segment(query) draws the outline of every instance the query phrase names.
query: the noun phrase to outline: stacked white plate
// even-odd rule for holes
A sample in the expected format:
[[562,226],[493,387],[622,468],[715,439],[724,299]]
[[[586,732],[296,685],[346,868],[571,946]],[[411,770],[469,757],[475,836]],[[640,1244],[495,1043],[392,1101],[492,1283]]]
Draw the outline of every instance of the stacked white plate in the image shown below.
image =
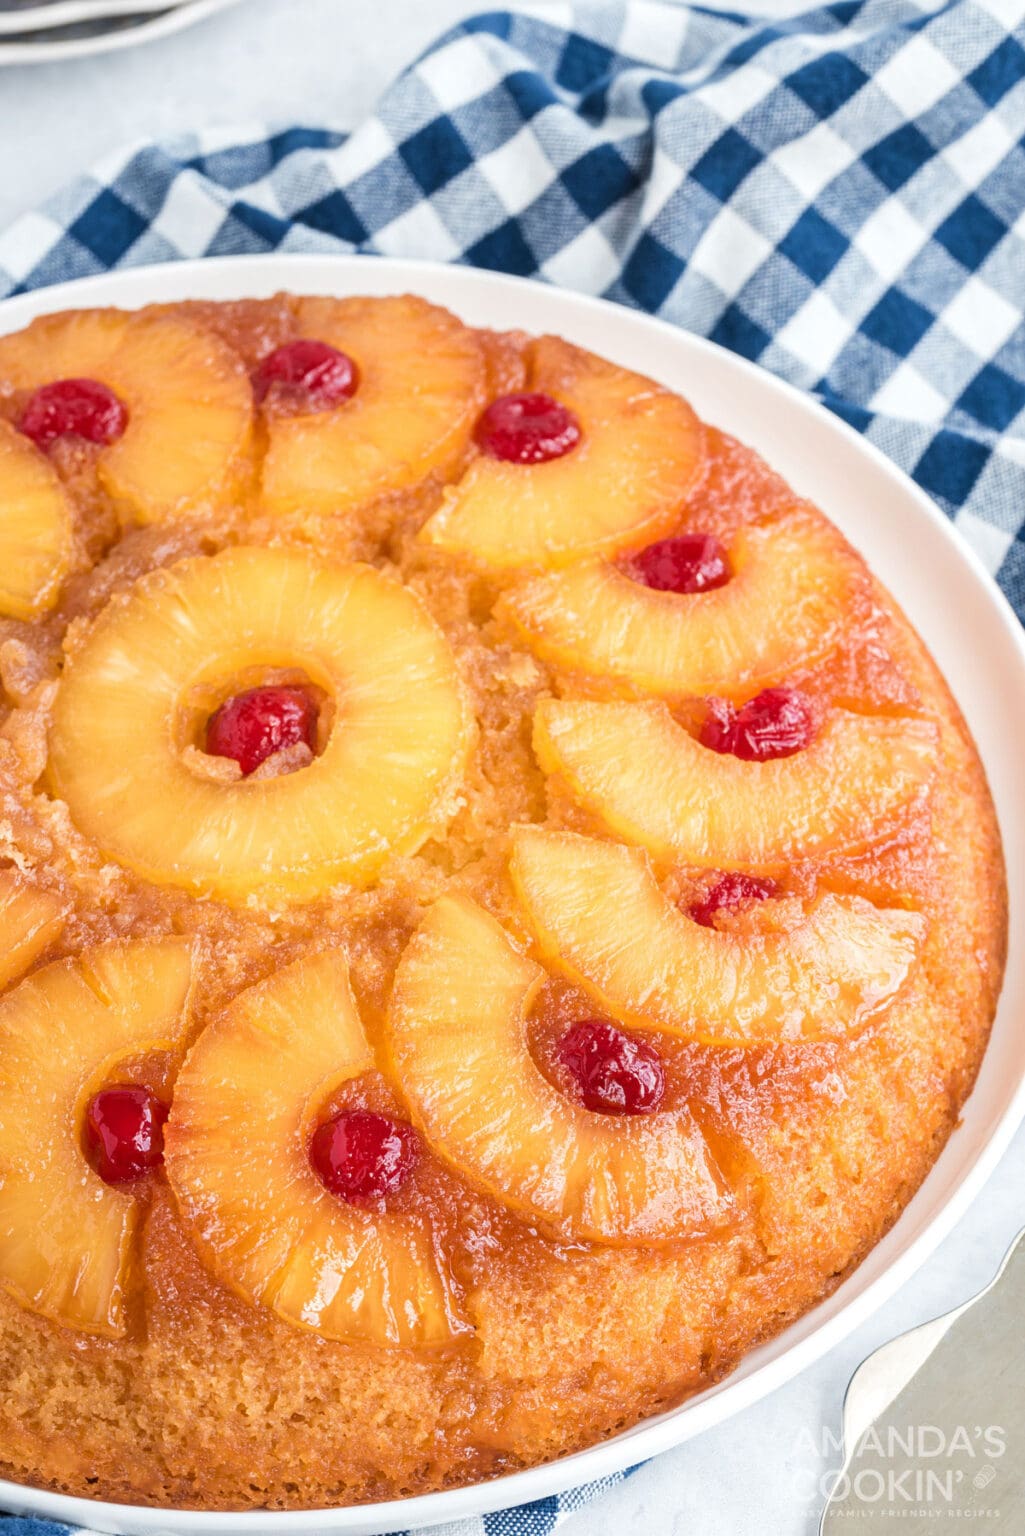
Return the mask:
[[0,64],[47,62],[116,50],[175,32],[233,3],[238,0],[0,0]]

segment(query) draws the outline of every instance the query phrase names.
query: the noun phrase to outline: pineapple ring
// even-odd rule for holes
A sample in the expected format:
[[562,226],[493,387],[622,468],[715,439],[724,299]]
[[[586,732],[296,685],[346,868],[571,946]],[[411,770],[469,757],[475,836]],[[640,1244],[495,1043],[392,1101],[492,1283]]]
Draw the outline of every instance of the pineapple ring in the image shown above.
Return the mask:
[[241,491],[247,475],[253,420],[251,385],[240,358],[220,338],[183,319],[96,309],[40,318],[20,333],[0,337],[0,380],[22,391],[64,378],[89,377],[109,386],[129,410],[124,435],[98,452],[98,476],[126,522],[152,523],[220,509]]
[[778,870],[794,860],[832,850],[855,851],[879,837],[881,824],[909,808],[926,793],[936,766],[937,732],[934,725],[921,719],[861,716],[836,708],[809,747],[788,757],[753,763],[705,748],[674,721],[664,703],[546,700],[540,704],[535,715],[534,748],[544,772],[564,779],[574,799],[615,835],[646,848],[660,860],[734,870]]
[[467,897],[445,895],[434,904],[400,960],[388,1015],[387,1038],[394,1070],[416,1120],[435,1152],[503,1203],[571,1238],[603,1243],[646,1244],[698,1235],[728,1222],[734,1205],[689,1108],[623,1118],[593,1113],[571,1102],[545,1079],[529,1055],[526,1016],[544,973],[518,950],[499,924]]
[[53,608],[72,561],[72,512],[59,478],[45,457],[8,422],[0,420],[0,571],[0,615],[28,621]]
[[739,697],[829,653],[835,646],[852,598],[854,567],[837,535],[816,522],[794,519],[738,529],[730,550],[733,579],[717,589],[690,595],[650,590],[607,561],[589,561],[530,580],[507,595],[502,609],[535,653],[562,668],[601,678],[660,697],[711,694]]
[[50,893],[30,885],[11,869],[0,871],[0,989],[25,973],[29,967],[48,947],[64,928],[65,913],[61,903]]
[[[68,657],[57,695],[50,744],[51,781],[81,831],[117,861],[155,883],[177,886],[240,904],[256,893],[272,899],[308,899],[341,880],[367,885],[390,855],[412,852],[447,819],[470,744],[470,717],[452,653],[433,621],[410,592],[368,566],[326,563],[303,551],[241,546],[154,572],[108,606]],[[177,747],[178,721],[188,695],[253,668],[296,667],[334,698],[334,726],[322,754],[297,773],[227,782],[202,776]]]
[[[103,945],[39,970],[0,1001],[0,1284],[29,1310],[79,1331],[110,1338],[123,1337],[140,1205],[131,1195],[105,1184],[86,1161],[81,1148],[81,1121],[85,1103],[126,1057],[179,1049],[186,1029],[191,978],[191,951],[184,940]],[[37,1110],[29,1114],[28,1094],[37,1094]]]
[[924,931],[924,918],[912,911],[879,909],[858,896],[826,894],[811,904],[796,927],[753,934],[718,931],[689,920],[660,890],[645,852],[569,833],[524,826],[514,831],[511,877],[544,958],[591,995],[613,1017],[636,1028],[652,1027],[703,1044],[746,1047],[783,1040],[828,1038],[853,1034],[891,1002],[907,978]]
[[306,298],[297,301],[298,336],[323,341],[345,352],[357,364],[359,384],[354,395],[331,410],[295,415],[266,414],[268,444],[262,479],[262,506],[269,514],[345,513],[387,493],[414,488],[431,473],[443,477],[456,469],[466,449],[486,391],[486,360],[476,335],[445,310],[409,295],[401,297],[332,299]]
[[165,1136],[165,1166],[177,1204],[211,1272],[248,1301],[266,1305],[287,1322],[333,1339],[412,1347],[444,1344],[466,1329],[433,1254],[430,1233],[408,1216],[362,1210],[329,1195],[309,1164],[308,1147],[318,1109],[341,1084],[374,1069],[374,1059],[359,1018],[344,958],[335,951],[295,962],[239,994],[199,1037],[181,1068]]
[[557,568],[587,557],[636,549],[663,534],[679,521],[679,511],[700,473],[704,452],[703,428],[686,401],[638,375],[627,372],[555,338],[547,337],[535,342],[530,388],[550,394],[573,411],[583,427],[582,442],[564,457],[527,467],[478,455],[458,484],[447,491],[440,509],[427,521],[420,535],[428,543],[492,569]]

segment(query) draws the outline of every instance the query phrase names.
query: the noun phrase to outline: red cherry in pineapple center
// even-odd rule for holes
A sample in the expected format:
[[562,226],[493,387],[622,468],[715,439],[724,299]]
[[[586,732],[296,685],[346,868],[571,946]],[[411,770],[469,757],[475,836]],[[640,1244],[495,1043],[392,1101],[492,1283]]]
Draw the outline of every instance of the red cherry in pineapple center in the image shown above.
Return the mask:
[[699,738],[703,745],[715,751],[733,755],[745,761],[762,761],[789,756],[807,747],[815,735],[815,721],[809,700],[796,689],[782,687],[765,690],[736,710],[732,704],[722,698],[709,698],[708,711]]
[[399,1189],[406,1181],[419,1159],[419,1143],[415,1130],[409,1125],[374,1112],[353,1110],[342,1112],[321,1124],[311,1140],[309,1155],[311,1166],[329,1192],[351,1203],[375,1203]]
[[660,540],[646,547],[632,558],[630,574],[651,589],[683,595],[695,594],[721,587],[729,581],[732,574],[725,548],[718,538],[711,534],[693,533]]
[[242,692],[228,699],[216,710],[207,723],[205,749],[209,755],[232,758],[238,763],[244,776],[250,774],[271,755],[288,747],[303,743],[313,751],[316,739],[317,709],[309,694],[302,687],[282,686],[267,686]]
[[352,396],[359,386],[358,366],[350,356],[326,343],[313,339],[297,339],[281,346],[262,359],[253,377],[253,389],[258,404],[270,397],[296,411],[315,412],[329,409]]
[[778,888],[775,881],[738,872],[725,874],[709,888],[703,899],[689,907],[689,914],[693,920],[705,926],[713,926],[715,917],[723,913],[732,913],[750,902],[768,899],[776,895]]
[[52,382],[37,389],[28,399],[18,424],[20,431],[45,451],[60,437],[71,436],[99,445],[108,445],[122,436],[128,424],[128,412],[122,401],[103,383],[87,378],[76,378]]
[[574,1079],[583,1107],[599,1113],[633,1115],[649,1113],[657,1109],[664,1096],[665,1078],[661,1057],[649,1043],[620,1029],[610,1022],[598,1019],[584,1019],[572,1025],[557,1044],[557,1057]]
[[124,1085],[104,1089],[93,1096],[85,1110],[84,1141],[86,1155],[93,1168],[107,1184],[116,1185],[136,1180],[163,1162],[163,1129],[169,1113],[168,1106],[146,1087]]
[[562,457],[580,442],[581,430],[574,412],[544,393],[519,393],[500,397],[491,403],[482,414],[475,429],[475,439],[482,452],[491,458],[523,465],[544,463]]

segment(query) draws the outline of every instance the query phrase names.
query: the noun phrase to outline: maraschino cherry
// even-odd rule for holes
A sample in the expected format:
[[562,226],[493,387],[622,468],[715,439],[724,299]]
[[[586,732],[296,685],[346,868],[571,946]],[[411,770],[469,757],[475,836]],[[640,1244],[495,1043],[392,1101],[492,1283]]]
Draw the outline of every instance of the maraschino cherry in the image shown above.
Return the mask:
[[544,393],[518,393],[499,397],[486,408],[475,426],[475,440],[482,453],[497,460],[524,465],[539,464],[560,458],[577,446],[582,432],[576,417],[569,408]]
[[104,383],[88,378],[73,378],[53,382],[40,387],[29,397],[18,423],[20,431],[45,451],[60,437],[72,436],[94,444],[109,445],[123,435],[128,423],[128,412],[123,402]]
[[309,694],[299,686],[268,686],[244,691],[228,699],[216,710],[207,723],[205,749],[212,756],[233,758],[239,765],[244,776],[249,775],[272,754],[302,742],[313,751],[316,739],[317,709]]
[[315,339],[297,339],[282,345],[263,358],[252,377],[256,403],[262,403],[269,398],[295,412],[316,412],[326,410],[350,398],[359,386],[358,366],[350,356],[326,343]]
[[577,1021],[563,1035],[557,1046],[558,1059],[574,1080],[582,1105],[598,1113],[632,1115],[649,1113],[657,1109],[664,1096],[665,1080],[662,1060],[655,1048],[646,1041],[623,1031],[609,1021],[591,1018]]
[[309,1158],[315,1172],[329,1192],[350,1203],[361,1204],[378,1203],[405,1183],[419,1159],[419,1142],[415,1131],[410,1125],[370,1111],[353,1110],[341,1112],[323,1123],[316,1130],[310,1143]]
[[707,702],[707,713],[699,738],[703,745],[715,751],[735,756],[746,761],[764,761],[789,756],[807,747],[815,734],[815,721],[809,701],[798,689],[779,687],[765,690],[744,704],[738,712],[728,700],[711,697]]
[[86,1155],[94,1169],[107,1184],[118,1185],[136,1180],[163,1162],[163,1129],[169,1113],[168,1106],[145,1086],[119,1085],[104,1089],[94,1095],[85,1110],[84,1137]]
[[628,568],[633,577],[651,589],[685,595],[700,593],[721,587],[729,581],[732,573],[725,547],[716,536],[704,533],[691,533],[656,541],[633,556]]
[[724,873],[708,890],[702,900],[690,906],[688,911],[691,918],[703,926],[714,926],[714,920],[720,913],[733,913],[749,902],[769,899],[777,894],[779,888],[772,879],[753,876],[740,872]]

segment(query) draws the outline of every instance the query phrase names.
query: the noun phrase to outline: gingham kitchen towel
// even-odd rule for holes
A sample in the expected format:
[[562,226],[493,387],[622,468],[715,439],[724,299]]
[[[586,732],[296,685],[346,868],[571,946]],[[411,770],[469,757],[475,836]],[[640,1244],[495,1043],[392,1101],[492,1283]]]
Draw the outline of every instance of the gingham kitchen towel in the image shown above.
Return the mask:
[[[353,251],[460,262],[539,278],[641,308],[718,341],[816,395],[905,468],[955,522],[1025,618],[1025,0],[844,0],[777,22],[651,0],[573,5],[554,1],[476,16],[446,35],[389,89],[372,119],[350,135],[324,125],[207,132],[119,153],[0,236],[0,296],[78,276],[187,257],[275,251]],[[615,1479],[555,1499],[446,1527],[446,1536],[539,1536]],[[40,1536],[63,1528],[16,1520],[0,1524],[1,1536]]]
[[844,0],[777,22],[656,1],[570,5],[548,3],[476,16],[444,37],[388,90],[373,118],[351,135],[320,126],[207,133],[121,152],[0,236],[0,295],[90,273],[190,256],[276,251],[357,251],[462,262],[532,276],[638,306],[725,344],[823,399],[906,469],[956,522],[1020,612],[1025,610],[1025,0]]
[[[415,1531],[398,1532],[395,1536],[549,1536],[569,1515],[584,1508],[603,1493],[622,1481],[626,1473],[605,1477],[559,1495],[483,1516],[469,1518]],[[102,1536],[101,1532],[38,1519],[0,1516],[0,1533],[4,1536]],[[175,1526],[170,1522],[161,1528],[161,1536],[173,1536]]]

